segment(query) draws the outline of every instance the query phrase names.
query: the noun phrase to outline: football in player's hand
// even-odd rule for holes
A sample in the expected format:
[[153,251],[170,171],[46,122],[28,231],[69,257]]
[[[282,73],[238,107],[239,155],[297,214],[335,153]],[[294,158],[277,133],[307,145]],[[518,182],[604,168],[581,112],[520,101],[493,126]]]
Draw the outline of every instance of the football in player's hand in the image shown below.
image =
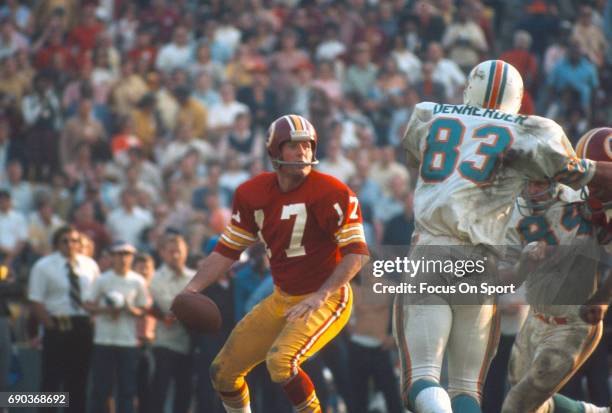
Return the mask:
[[212,333],[217,331],[221,328],[222,321],[220,312],[217,306],[211,299],[204,295],[198,293],[182,292],[175,297],[171,307],[171,311],[176,317],[186,328],[195,332],[206,333]]

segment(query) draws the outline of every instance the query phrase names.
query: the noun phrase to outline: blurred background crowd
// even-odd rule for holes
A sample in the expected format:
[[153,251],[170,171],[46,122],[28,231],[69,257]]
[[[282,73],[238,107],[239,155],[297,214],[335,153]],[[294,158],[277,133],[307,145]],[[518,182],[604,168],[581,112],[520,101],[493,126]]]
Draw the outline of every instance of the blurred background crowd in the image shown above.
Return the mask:
[[[415,104],[421,101],[460,103],[468,70],[487,58],[502,58],[518,69],[527,85],[521,112],[549,117],[560,123],[573,143],[591,127],[607,125],[612,117],[612,1],[536,0],[429,0],[235,0],[231,1],[165,0],[4,0],[0,2],[0,267],[0,351],[18,343],[22,355],[0,364],[12,371],[6,387],[37,390],[40,367],[33,361],[41,344],[41,329],[31,319],[27,300],[32,265],[55,250],[53,233],[67,223],[79,231],[81,253],[94,259],[101,273],[117,265],[111,245],[120,240],[136,248],[137,272],[149,283],[161,270],[185,274],[209,251],[229,218],[233,191],[244,181],[269,168],[265,146],[267,125],[281,114],[298,113],[309,119],[318,131],[318,169],[344,180],[359,196],[369,245],[408,245],[413,230],[411,172],[403,164],[399,141]],[[329,411],[366,411],[369,394],[383,394],[369,401],[383,411],[399,412],[392,362],[367,362],[380,357],[385,361],[394,350],[387,324],[361,316],[357,298],[355,321],[330,350],[313,361]],[[200,412],[218,412],[207,380],[207,365],[225,337],[174,337],[179,343],[156,342],[155,332],[173,325],[158,311],[158,329],[140,319],[135,345],[140,366],[159,366],[170,359],[148,350],[162,347],[186,358],[197,352],[198,362],[179,372],[161,369],[135,375],[142,412],[153,411],[142,402],[155,383],[165,389],[171,376]],[[272,288],[263,253],[255,251],[210,293],[219,298],[228,329]],[[265,371],[254,371],[263,399],[283,403],[265,378]],[[361,313],[368,315],[372,305],[389,321],[388,302],[367,303]],[[283,412],[286,407],[255,405],[254,411]],[[361,401],[363,384],[351,382],[365,376],[365,404]],[[202,378],[191,392],[191,374]],[[180,262],[166,248],[182,250]],[[372,375],[374,386],[368,393],[368,375]],[[609,398],[606,369],[603,388]]]

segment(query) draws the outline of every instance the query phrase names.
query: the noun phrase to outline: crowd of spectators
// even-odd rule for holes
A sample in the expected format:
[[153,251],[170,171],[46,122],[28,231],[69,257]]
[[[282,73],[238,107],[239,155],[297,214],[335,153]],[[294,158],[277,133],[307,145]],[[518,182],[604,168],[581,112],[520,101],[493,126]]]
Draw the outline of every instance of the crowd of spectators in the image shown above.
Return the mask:
[[[113,268],[112,242],[123,241],[150,257],[135,260],[148,278],[168,271],[162,251],[169,233],[181,237],[190,256],[185,265],[195,269],[197,257],[206,254],[229,218],[233,191],[245,180],[269,168],[265,145],[267,125],[282,113],[298,113],[309,119],[318,131],[318,168],[347,182],[359,196],[369,246],[409,244],[412,230],[412,174],[403,164],[399,141],[415,104],[421,101],[460,103],[467,72],[476,62],[499,57],[517,67],[526,84],[522,113],[549,117],[561,123],[572,143],[591,127],[605,125],[612,117],[612,1],[534,0],[442,0],[422,1],[400,0],[94,0],[4,0],[0,6],[0,337],[1,349],[9,329],[6,294],[19,304],[19,291],[27,291],[32,265],[55,250],[51,236],[66,223],[79,230],[84,253],[94,258],[102,271]],[[269,291],[271,281],[257,262],[255,272],[231,274],[224,282],[237,292],[228,298],[223,285],[210,293],[230,302],[232,322],[246,312],[244,305]],[[197,339],[202,356],[194,366],[181,359],[187,350],[169,344],[154,353],[164,376],[138,371],[163,387],[173,377],[178,391],[192,391],[172,369],[179,364],[203,370],[219,339]],[[340,338],[342,354],[364,354],[363,346],[390,349],[389,342],[376,331],[373,340]],[[341,377],[351,380],[343,366],[332,370],[346,405],[351,399]],[[178,340],[178,336],[156,338],[152,331],[137,344]],[[14,328],[18,341],[36,343],[36,331],[27,335]],[[1,375],[8,361],[0,357],[0,390],[6,386]],[[212,394],[206,379],[201,381],[197,391]],[[168,296],[153,304],[165,309]],[[99,405],[108,394],[93,394]],[[212,403],[199,411],[216,412]],[[386,391],[387,404],[397,403]],[[263,384],[260,392],[275,393]],[[165,399],[156,393],[157,406]]]

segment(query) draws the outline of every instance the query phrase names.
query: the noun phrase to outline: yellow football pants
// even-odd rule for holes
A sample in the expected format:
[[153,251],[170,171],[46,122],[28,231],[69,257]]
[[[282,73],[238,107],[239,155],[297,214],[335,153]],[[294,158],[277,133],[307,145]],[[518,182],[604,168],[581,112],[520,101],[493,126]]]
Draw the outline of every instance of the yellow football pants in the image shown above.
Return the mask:
[[244,378],[249,371],[261,362],[265,361],[272,380],[277,383],[283,383],[295,375],[299,365],[323,347],[339,333],[349,320],[352,304],[352,292],[349,285],[344,285],[329,297],[322,307],[312,313],[308,320],[300,319],[288,323],[284,314],[287,310],[307,297],[309,295],[292,296],[284,293],[277,288],[274,292],[255,307],[238,323],[210,367],[211,378],[215,389],[220,392],[235,392],[243,388]]

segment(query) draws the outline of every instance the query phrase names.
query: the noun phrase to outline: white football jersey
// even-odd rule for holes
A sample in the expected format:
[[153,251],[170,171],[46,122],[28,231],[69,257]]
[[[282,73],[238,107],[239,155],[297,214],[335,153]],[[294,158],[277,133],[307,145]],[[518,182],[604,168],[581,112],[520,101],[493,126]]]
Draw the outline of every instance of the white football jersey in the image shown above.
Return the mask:
[[440,245],[447,244],[468,245],[484,244],[496,248],[504,243],[504,237],[515,199],[527,179],[542,180],[550,177],[577,189],[591,180],[594,173],[593,161],[578,159],[562,128],[553,121],[542,117],[517,115],[465,105],[447,105],[424,102],[416,105],[403,139],[409,164],[419,169],[414,201],[417,243],[423,245]]
[[[600,249],[591,223],[583,217],[581,211],[585,206],[580,197],[580,193],[562,185],[555,201],[543,214],[533,214],[526,207],[514,208],[506,236],[509,260],[516,262],[523,246],[531,242],[543,242],[550,247],[546,257],[533,273],[527,275],[525,282],[527,301],[535,311],[556,315],[560,315],[577,311],[577,306],[585,301],[595,291],[597,266],[600,260]],[[517,202],[525,205],[524,199],[519,198]]]

